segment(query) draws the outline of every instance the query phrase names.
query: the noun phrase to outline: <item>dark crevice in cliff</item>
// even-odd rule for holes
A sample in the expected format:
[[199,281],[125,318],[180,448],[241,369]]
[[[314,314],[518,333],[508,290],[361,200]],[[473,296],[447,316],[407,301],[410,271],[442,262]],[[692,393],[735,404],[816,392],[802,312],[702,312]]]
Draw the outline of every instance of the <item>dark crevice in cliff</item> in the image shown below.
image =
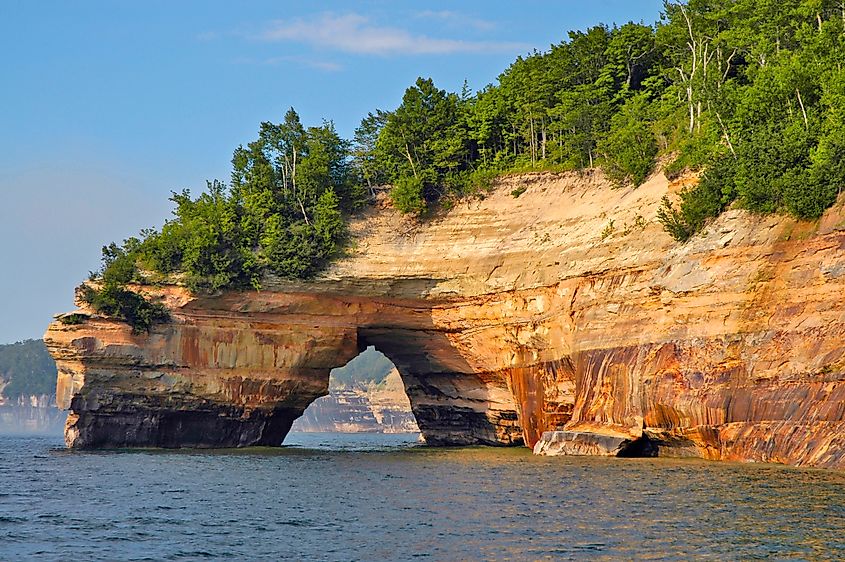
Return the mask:
[[616,456],[628,458],[651,457],[655,457],[659,456],[659,448],[657,442],[651,440],[645,434],[637,439],[633,440],[622,446]]

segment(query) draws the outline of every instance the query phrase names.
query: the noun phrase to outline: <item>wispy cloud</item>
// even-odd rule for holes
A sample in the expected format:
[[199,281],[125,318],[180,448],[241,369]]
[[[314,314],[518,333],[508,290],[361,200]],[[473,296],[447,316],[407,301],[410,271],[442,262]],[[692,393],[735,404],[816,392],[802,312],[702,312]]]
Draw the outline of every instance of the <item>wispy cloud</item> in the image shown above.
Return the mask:
[[269,42],[280,42],[284,41],[303,43],[319,48],[328,49],[354,54],[377,55],[414,55],[437,54],[506,52],[524,50],[529,47],[521,43],[493,41],[474,41],[455,39],[436,38],[421,34],[416,34],[402,28],[376,25],[371,23],[368,17],[353,13],[340,15],[331,13],[326,13],[315,17],[273,21],[263,30],[252,37],[256,39]]
[[329,61],[312,59],[307,57],[295,56],[281,56],[265,58],[262,59],[245,57],[234,59],[234,64],[264,66],[276,66],[290,63],[327,72],[337,72],[345,68],[340,64]]
[[474,17],[458,12],[447,10],[433,11],[435,10],[426,10],[415,13],[416,17],[422,19],[436,20],[456,27],[470,27],[480,31],[489,31],[496,28],[496,23],[492,21]]

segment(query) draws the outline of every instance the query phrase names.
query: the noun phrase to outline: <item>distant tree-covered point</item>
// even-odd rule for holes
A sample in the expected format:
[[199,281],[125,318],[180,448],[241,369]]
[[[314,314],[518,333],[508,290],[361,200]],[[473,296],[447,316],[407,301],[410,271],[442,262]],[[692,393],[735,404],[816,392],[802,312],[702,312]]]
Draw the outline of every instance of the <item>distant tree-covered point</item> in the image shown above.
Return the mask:
[[383,354],[370,346],[344,366],[332,370],[330,381],[332,387],[346,387],[369,383],[380,384],[385,380],[394,367],[393,363]]
[[137,332],[167,319],[165,309],[127,289],[128,284],[180,278],[193,291],[258,288],[264,272],[290,278],[312,277],[339,255],[344,243],[347,218],[370,199],[377,186],[390,185],[390,196],[397,210],[424,217],[433,207],[484,191],[498,174],[535,170],[575,170],[600,166],[616,184],[639,186],[653,171],[659,157],[666,157],[669,177],[689,170],[701,174],[700,183],[680,193],[680,202],[665,198],[657,217],[674,239],[686,241],[731,204],[760,213],[784,212],[803,219],[817,219],[841,194],[845,175],[845,0],[693,0],[665,3],[660,20],[653,25],[633,22],[569,32],[568,37],[548,50],[517,58],[493,83],[478,92],[447,92],[423,77],[407,88],[398,108],[371,112],[362,121],[350,142],[339,137],[331,123],[305,128],[292,108],[280,123],[261,123],[257,140],[234,150],[230,183],[212,181],[198,198],[185,191],[173,193],[174,217],[159,229],[104,248],[103,266],[83,296],[98,311],[129,322]]
[[43,395],[50,395],[55,394],[57,374],[55,362],[49,354],[42,340],[26,340],[17,343],[0,345],[0,394],[7,399],[14,400],[22,396]]

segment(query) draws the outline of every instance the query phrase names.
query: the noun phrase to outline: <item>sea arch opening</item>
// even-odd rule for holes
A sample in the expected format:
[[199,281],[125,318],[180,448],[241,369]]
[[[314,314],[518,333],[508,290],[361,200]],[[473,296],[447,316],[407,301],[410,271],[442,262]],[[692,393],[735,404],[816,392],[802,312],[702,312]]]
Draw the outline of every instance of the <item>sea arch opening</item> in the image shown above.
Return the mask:
[[363,326],[356,329],[355,338],[360,354],[339,368],[355,362],[362,353],[378,353],[394,367],[403,387],[419,432],[427,444],[441,446],[482,445],[503,446],[524,445],[523,433],[512,394],[499,373],[479,372],[471,366],[443,331],[418,327],[376,326]]
[[419,429],[400,375],[394,364],[373,346],[368,346],[345,365],[331,370],[329,375],[328,394],[313,401],[293,424],[292,432],[315,433],[319,432],[360,433],[419,434]]

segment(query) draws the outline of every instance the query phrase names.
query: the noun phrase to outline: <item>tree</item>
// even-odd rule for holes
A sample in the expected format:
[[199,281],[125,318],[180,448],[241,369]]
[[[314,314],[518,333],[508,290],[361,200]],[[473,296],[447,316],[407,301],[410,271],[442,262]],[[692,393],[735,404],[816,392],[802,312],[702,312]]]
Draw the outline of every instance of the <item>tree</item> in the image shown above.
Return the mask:
[[384,155],[380,154],[378,148],[378,138],[388,118],[388,114],[377,109],[375,113],[370,112],[361,122],[354,132],[352,154],[354,165],[360,177],[366,184],[371,197],[375,196],[374,188],[388,181],[386,170],[384,164]]
[[310,277],[317,272],[322,264],[322,254],[320,244],[313,227],[303,221],[288,223],[278,215],[273,215],[268,220],[260,241],[260,246],[262,261],[266,268],[279,276],[292,279]]
[[345,227],[343,218],[339,207],[340,201],[331,187],[322,193],[315,207],[315,217],[314,226],[316,233],[320,240],[322,248],[322,252],[325,257],[331,257],[337,251],[338,245],[345,232]]
[[550,112],[553,127],[559,131],[557,147],[553,152],[557,161],[578,168],[593,167],[597,142],[606,132],[612,113],[612,106],[606,89],[593,84],[576,86],[572,89],[562,91],[559,95],[559,102]]
[[25,340],[16,343],[0,345],[0,390],[5,398],[16,399],[20,397],[55,393],[57,372],[55,363],[46,348],[42,340]]
[[663,225],[665,230],[677,240],[683,242],[701,230],[709,220],[719,215],[736,196],[734,186],[736,170],[736,160],[731,156],[723,156],[712,164],[704,173],[696,186],[680,191],[680,207],[675,207],[668,197],[664,197],[657,214],[658,219]]
[[390,177],[393,181],[413,177],[421,187],[423,199],[434,202],[442,193],[442,182],[447,173],[465,168],[467,140],[458,126],[458,100],[456,95],[437,89],[431,79],[418,78],[414,86],[409,87],[404,94],[402,104],[393,112],[389,114],[379,136],[377,147],[384,154]]
[[652,171],[658,150],[657,144],[648,122],[647,99],[641,95],[630,99],[619,112],[612,117],[610,130],[598,145],[598,150],[602,153],[608,175],[618,183],[630,182],[635,186],[640,185]]
[[610,75],[619,88],[626,91],[637,90],[646,76],[657,53],[654,32],[650,26],[630,22],[620,27],[612,29],[609,42],[605,52],[608,62],[602,67],[602,72]]
[[401,177],[396,182],[396,184],[390,193],[390,195],[395,207],[401,212],[408,214],[422,214],[426,209],[426,202],[423,193],[423,185],[420,179],[413,177]]

